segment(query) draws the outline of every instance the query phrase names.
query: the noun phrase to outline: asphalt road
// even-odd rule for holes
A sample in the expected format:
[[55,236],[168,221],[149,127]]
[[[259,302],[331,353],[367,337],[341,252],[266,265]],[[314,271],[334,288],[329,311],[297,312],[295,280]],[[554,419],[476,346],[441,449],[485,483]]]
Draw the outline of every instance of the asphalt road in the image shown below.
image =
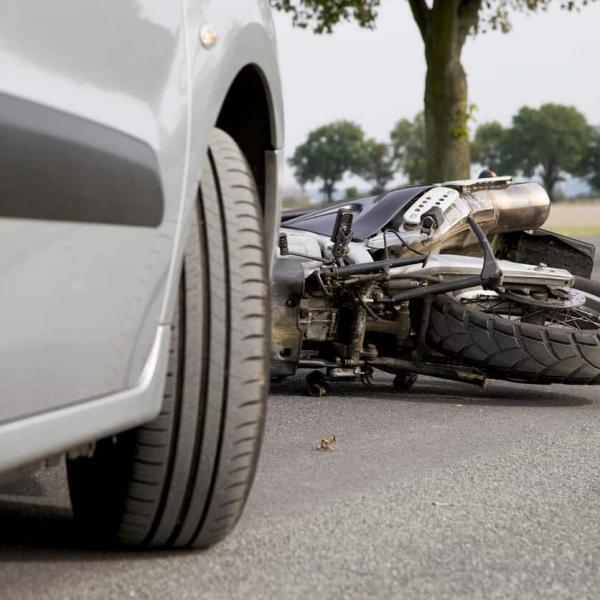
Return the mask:
[[[491,384],[486,390],[423,378],[407,396],[394,393],[386,376],[368,390],[359,384],[339,384],[327,398],[317,399],[302,396],[303,379],[292,380],[273,389],[260,468],[247,509],[232,537],[208,552],[145,553],[102,553],[83,548],[71,524],[62,468],[43,472],[2,488],[0,504],[0,598],[279,598],[465,598],[597,598],[600,580],[600,395],[595,389]],[[321,452],[314,448],[321,438],[332,433],[338,437],[335,451]]]
[[[210,551],[161,553],[99,552],[83,547],[71,520],[62,467],[34,474],[20,481],[0,486],[0,599],[57,598],[247,599],[342,598],[598,598],[600,586],[600,389],[576,387],[548,387],[490,383],[486,389],[422,378],[408,395],[394,393],[388,376],[380,376],[372,387],[339,383],[325,399],[305,397],[300,376],[273,387],[263,449],[255,485],[241,522],[231,537]],[[333,434],[338,437],[334,452],[321,452],[314,449],[321,438]]]

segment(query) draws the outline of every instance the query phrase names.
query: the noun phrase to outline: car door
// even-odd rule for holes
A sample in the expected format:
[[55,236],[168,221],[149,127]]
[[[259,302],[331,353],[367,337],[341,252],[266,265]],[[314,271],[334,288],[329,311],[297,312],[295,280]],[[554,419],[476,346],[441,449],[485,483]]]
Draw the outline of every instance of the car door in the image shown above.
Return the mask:
[[186,156],[188,79],[180,2],[159,0],[54,0],[2,0],[0,8],[0,423],[99,397],[133,386],[139,377],[156,334],[172,252],[181,198]]

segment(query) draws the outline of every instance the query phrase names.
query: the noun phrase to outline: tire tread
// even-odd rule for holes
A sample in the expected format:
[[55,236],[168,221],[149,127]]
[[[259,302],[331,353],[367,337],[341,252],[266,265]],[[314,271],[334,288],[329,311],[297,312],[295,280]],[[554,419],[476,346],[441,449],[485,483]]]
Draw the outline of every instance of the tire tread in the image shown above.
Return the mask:
[[[578,331],[511,321],[497,316],[470,310],[448,296],[439,296],[433,303],[428,336],[428,344],[436,350],[484,370],[489,376],[509,380],[537,383],[600,384],[600,330]],[[575,286],[600,296],[600,283],[576,278]]]

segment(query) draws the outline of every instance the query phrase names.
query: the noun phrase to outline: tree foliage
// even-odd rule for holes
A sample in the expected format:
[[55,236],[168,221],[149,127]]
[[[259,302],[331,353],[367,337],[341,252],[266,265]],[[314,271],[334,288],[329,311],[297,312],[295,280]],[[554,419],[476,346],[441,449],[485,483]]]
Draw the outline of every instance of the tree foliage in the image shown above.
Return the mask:
[[590,132],[585,117],[573,107],[551,104],[546,104],[537,109],[524,107],[513,117],[512,124],[507,136],[506,147],[506,165],[514,170],[518,170],[531,177],[540,166],[539,173],[548,191],[551,195],[557,182],[564,180],[564,174],[568,173],[576,175],[582,172],[582,163],[588,149]]
[[487,31],[488,29],[501,31],[507,34],[511,29],[510,13],[516,11],[533,13],[546,11],[553,5],[557,5],[562,9],[570,11],[578,11],[596,0],[482,0],[482,5],[481,16],[474,28],[473,33]]
[[366,152],[365,163],[361,176],[368,181],[372,182],[371,194],[379,194],[385,191],[388,185],[395,175],[394,158],[389,145],[372,139],[368,139],[365,145]]
[[[468,35],[489,30],[510,31],[510,15],[516,11],[533,13],[546,10],[553,4],[567,10],[577,10],[596,0],[429,0],[407,0],[414,20],[423,38],[427,68],[425,87],[426,178],[437,181],[468,176],[470,161],[470,146],[468,138],[469,107],[466,75],[461,63],[462,48]],[[309,27],[316,33],[330,33],[337,24],[355,19],[361,27],[374,28],[382,0],[271,0],[272,6],[291,15],[294,23],[300,27]]]
[[356,199],[360,198],[360,193],[357,187],[355,186],[350,186],[345,188],[344,193],[344,199],[347,200],[356,200]]
[[473,161],[497,173],[506,171],[505,163],[506,153],[505,149],[507,132],[503,126],[497,121],[493,121],[479,126],[475,133],[474,139],[471,145],[471,157]]
[[553,104],[544,104],[538,109],[522,107],[513,118],[511,128],[505,129],[497,123],[489,123],[481,125],[475,134],[474,147],[478,162],[485,166],[504,173],[520,173],[528,177],[538,174],[551,197],[557,183],[563,179],[567,173],[573,175],[583,175],[590,170],[590,128],[584,116],[575,107]]
[[405,119],[399,120],[394,127],[390,135],[394,158],[398,169],[401,170],[411,184],[424,182],[426,178],[426,168],[425,129],[424,114],[420,111],[413,120]]
[[582,170],[588,177],[588,181],[593,190],[600,193],[600,127],[593,127],[590,132],[590,142],[582,164]]
[[[271,5],[275,8],[291,15],[295,25],[302,28],[309,28],[317,34],[331,33],[336,25],[343,22],[355,21],[362,27],[371,29],[375,27],[381,0],[271,0]],[[537,12],[546,11],[553,4],[570,11],[578,10],[596,0],[434,0],[433,5],[437,2],[455,6],[457,13],[463,16],[467,13],[475,13],[475,19],[471,26],[471,33],[499,30],[506,33],[511,30],[510,12]],[[408,0],[418,25],[427,17],[427,11],[432,9],[425,0]]]
[[310,132],[305,142],[297,147],[289,163],[294,168],[296,178],[301,185],[315,181],[321,182],[321,190],[325,195],[328,201],[332,201],[336,186],[343,178],[346,173],[362,174],[367,166],[367,150],[363,129],[358,125],[348,120],[341,120],[320,127]]
[[373,28],[375,23],[380,0],[271,0],[271,5],[276,8],[292,15],[294,25],[303,28],[309,27],[316,33],[331,33],[334,26],[341,22],[354,20],[362,27]]

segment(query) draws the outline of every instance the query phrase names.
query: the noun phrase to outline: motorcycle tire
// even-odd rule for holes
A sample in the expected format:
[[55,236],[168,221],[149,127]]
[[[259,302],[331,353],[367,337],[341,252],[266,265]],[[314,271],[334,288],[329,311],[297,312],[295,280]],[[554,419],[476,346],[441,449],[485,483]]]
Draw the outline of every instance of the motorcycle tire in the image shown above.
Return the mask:
[[[531,383],[600,384],[600,328],[579,330],[548,325],[538,325],[511,320],[483,312],[472,310],[449,296],[438,296],[433,303],[427,338],[429,346],[447,356],[458,359],[462,363],[477,367],[493,378]],[[576,277],[573,287],[594,297],[600,305],[600,283]]]

